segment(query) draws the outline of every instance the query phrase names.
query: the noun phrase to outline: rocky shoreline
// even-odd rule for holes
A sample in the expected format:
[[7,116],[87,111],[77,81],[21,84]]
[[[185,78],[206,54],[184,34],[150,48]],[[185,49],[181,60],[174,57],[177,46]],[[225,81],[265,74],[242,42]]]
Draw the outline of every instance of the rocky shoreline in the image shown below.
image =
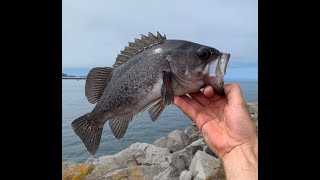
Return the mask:
[[[150,144],[138,142],[133,144],[128,148],[114,155],[103,156],[95,159],[90,159],[83,163],[67,162],[62,162],[62,179],[67,180],[73,180],[80,179],[89,180],[93,179],[98,180],[118,180],[122,179],[137,180],[163,180],[167,179],[174,180],[191,180],[214,179],[221,180],[225,178],[223,167],[220,161],[208,147],[204,141],[202,135],[195,126],[189,126],[183,131],[175,130],[168,134],[167,136],[161,137]],[[247,106],[253,120],[256,124],[258,131],[258,102],[248,102]]]

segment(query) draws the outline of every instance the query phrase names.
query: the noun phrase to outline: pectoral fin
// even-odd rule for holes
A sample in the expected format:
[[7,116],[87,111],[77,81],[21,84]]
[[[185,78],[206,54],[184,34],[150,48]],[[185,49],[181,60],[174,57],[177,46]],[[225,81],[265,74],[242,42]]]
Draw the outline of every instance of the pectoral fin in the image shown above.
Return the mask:
[[171,72],[164,72],[163,75],[163,83],[161,88],[161,92],[162,102],[164,105],[168,105],[173,104],[174,98],[174,91],[172,85],[172,76]]
[[164,110],[165,106],[162,101],[162,99],[158,99],[154,105],[153,105],[148,109],[148,113],[150,117],[153,120],[151,121],[156,121],[162,112]]

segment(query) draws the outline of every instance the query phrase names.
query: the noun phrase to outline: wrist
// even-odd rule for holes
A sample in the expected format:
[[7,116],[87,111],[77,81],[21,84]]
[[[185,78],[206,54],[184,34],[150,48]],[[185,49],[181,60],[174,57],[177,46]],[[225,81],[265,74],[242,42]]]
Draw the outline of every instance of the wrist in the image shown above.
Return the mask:
[[249,180],[258,179],[258,144],[259,143],[256,142],[248,144],[243,144],[234,148],[233,150],[223,156],[221,160],[224,166],[225,173],[228,180],[236,179],[239,180],[244,179]]

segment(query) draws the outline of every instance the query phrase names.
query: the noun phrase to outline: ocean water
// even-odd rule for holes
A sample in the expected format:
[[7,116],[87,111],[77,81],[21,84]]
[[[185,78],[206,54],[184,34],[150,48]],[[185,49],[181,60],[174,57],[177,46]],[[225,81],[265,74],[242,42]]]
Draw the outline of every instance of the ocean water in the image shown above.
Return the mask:
[[[183,130],[188,126],[192,124],[192,121],[185,115],[174,105],[171,105],[166,107],[157,121],[153,122],[151,120],[146,112],[134,119],[129,126],[127,131],[123,138],[119,140],[115,139],[115,138],[110,130],[108,122],[104,127],[99,149],[94,157],[114,154],[128,147],[133,143],[140,142],[152,143],[161,136],[165,136],[172,131],[176,129]],[[85,146],[77,135],[73,131],[71,127],[71,122],[75,119],[90,111],[94,108],[94,105],[89,103],[86,98],[84,92],[85,80],[62,80],[62,161],[68,161],[83,162],[92,156],[86,151]],[[258,101],[258,82],[236,82],[239,83],[246,101]]]

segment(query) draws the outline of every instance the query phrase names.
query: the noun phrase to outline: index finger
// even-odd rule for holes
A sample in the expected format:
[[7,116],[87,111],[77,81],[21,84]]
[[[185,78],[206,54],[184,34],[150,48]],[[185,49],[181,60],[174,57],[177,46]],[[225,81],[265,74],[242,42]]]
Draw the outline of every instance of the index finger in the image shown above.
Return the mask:
[[203,93],[207,98],[210,98],[214,96],[214,92],[213,88],[209,85],[208,85],[204,88]]
[[204,88],[203,93],[204,95],[212,101],[213,101],[213,102],[218,100],[222,98],[224,96],[221,96],[215,93],[215,91],[213,87],[209,85],[208,85]]

